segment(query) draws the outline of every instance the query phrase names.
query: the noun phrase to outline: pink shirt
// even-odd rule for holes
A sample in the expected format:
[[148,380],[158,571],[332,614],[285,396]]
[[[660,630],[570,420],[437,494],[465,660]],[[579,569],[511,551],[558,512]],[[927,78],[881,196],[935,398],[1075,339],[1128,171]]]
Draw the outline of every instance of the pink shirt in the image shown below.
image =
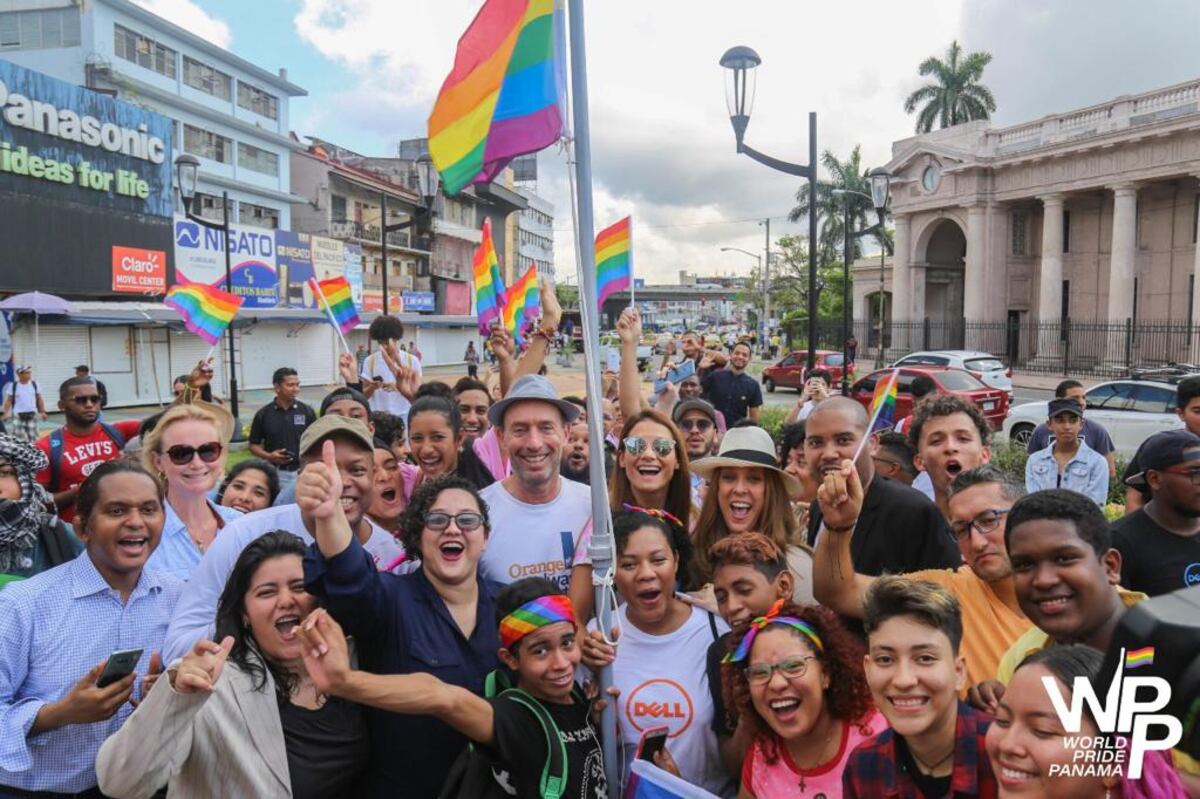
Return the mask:
[[[509,462],[503,451],[494,428],[490,428],[483,436],[473,439],[473,448],[475,453],[497,481],[502,480],[509,475]],[[401,463],[400,468],[402,479],[403,496],[406,502],[410,500],[417,485],[421,482],[422,474],[418,466],[408,463]]]
[[[887,728],[887,722],[877,710],[872,709],[861,724],[845,724],[837,756],[815,769],[801,769],[793,761],[786,747],[778,747],[779,756],[775,763],[768,763],[760,743],[757,739],[743,763],[742,786],[758,799],[787,799],[791,797],[817,797],[823,795],[829,799],[836,799],[842,796],[842,774],[848,757],[860,743]],[[802,781],[805,790],[799,789]]]

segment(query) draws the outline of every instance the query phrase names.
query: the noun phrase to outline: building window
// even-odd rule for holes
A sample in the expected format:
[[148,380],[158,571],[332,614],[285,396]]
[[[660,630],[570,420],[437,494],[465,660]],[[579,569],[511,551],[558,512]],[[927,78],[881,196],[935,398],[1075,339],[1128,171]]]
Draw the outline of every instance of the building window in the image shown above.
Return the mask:
[[232,139],[220,135],[214,132],[204,130],[185,124],[184,129],[184,150],[189,153],[222,163],[231,163]]
[[[222,198],[217,196],[199,192],[195,192],[192,210],[201,217],[222,223],[224,219],[221,208]],[[234,218],[233,207],[233,201],[228,201],[227,206],[230,220]]]
[[252,85],[239,81],[238,86],[238,105],[243,108],[265,117],[272,119],[278,119],[278,98]]
[[0,12],[0,50],[43,49],[78,46],[81,42],[80,31],[80,11],[78,7],[71,7],[25,11]]
[[331,221],[336,222],[342,222],[346,221],[347,215],[346,197],[339,195],[332,195],[330,207]]
[[228,101],[231,96],[232,78],[227,74],[209,65],[185,55],[183,59],[184,83],[191,87],[220,99]]
[[114,51],[117,56],[151,70],[172,79],[176,78],[176,51],[149,38],[120,25],[114,25]]
[[1065,210],[1062,212],[1062,253],[1070,253],[1070,212]]
[[273,229],[278,229],[280,212],[276,209],[241,201],[238,208],[238,220],[240,224]]
[[1011,243],[1011,254],[1015,256],[1024,256],[1026,252],[1027,217],[1024,213],[1016,212],[1012,214]]
[[266,175],[278,176],[279,170],[279,158],[276,153],[239,142],[238,147],[238,165]]

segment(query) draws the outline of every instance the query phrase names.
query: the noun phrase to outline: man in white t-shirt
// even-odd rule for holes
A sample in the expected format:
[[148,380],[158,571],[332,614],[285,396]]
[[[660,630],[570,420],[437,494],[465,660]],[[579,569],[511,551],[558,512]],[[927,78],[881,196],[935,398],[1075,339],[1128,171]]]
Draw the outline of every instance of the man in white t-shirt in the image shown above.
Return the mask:
[[32,380],[32,368],[26,364],[17,368],[17,381],[4,386],[1,419],[7,420],[11,417],[14,421],[11,433],[17,439],[32,443],[38,439],[38,419],[45,421],[48,417],[41,392],[36,382]]
[[524,375],[514,383],[508,395],[490,408],[488,416],[509,456],[511,474],[480,492],[488,507],[492,531],[480,563],[481,577],[507,584],[524,577],[545,577],[567,591],[575,565],[587,562],[586,548],[591,526],[591,502],[589,486],[560,477],[560,464],[566,437],[566,427],[578,417],[579,407],[560,399],[547,378],[537,375]]
[[369,328],[369,337],[380,346],[362,362],[360,374],[364,394],[367,398],[373,411],[384,411],[400,417],[407,423],[408,411],[419,387],[422,371],[420,358],[406,351],[400,344],[404,333],[403,323],[392,315],[382,315],[373,320]]

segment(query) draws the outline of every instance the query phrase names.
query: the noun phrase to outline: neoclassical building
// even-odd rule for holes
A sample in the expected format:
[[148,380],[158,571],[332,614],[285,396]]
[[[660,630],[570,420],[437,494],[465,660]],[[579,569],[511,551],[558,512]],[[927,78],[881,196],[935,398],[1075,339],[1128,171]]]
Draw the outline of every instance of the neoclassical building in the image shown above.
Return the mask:
[[[971,332],[992,323],[999,329],[1021,330],[1022,340],[990,346],[1029,353],[1039,348],[1034,327],[1097,320],[1189,323],[1200,315],[1200,248],[1196,247],[1200,196],[1200,84],[1200,79],[1000,129],[980,120],[894,142],[891,163],[896,251],[883,275],[885,327],[892,322],[928,323],[943,332],[936,346],[980,346]],[[877,327],[880,284],[878,259],[865,259],[854,266],[854,317]]]

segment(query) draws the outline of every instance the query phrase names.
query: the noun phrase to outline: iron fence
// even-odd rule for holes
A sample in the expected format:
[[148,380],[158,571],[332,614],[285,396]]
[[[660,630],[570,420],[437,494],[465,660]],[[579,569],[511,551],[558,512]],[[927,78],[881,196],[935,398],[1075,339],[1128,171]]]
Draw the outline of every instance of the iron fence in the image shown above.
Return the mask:
[[[1134,369],[1144,370],[1200,361],[1200,326],[1178,321],[1117,320],[1044,322],[1014,321],[927,320],[890,322],[884,326],[881,352],[877,322],[855,319],[850,330],[858,342],[857,359],[860,363],[890,364],[909,353],[926,350],[976,350],[993,354],[1017,371],[1050,375],[1104,377],[1126,376]],[[816,328],[816,349],[841,350],[846,337],[841,319],[819,319]],[[794,320],[787,326],[792,349],[806,349],[809,341],[806,320]]]

